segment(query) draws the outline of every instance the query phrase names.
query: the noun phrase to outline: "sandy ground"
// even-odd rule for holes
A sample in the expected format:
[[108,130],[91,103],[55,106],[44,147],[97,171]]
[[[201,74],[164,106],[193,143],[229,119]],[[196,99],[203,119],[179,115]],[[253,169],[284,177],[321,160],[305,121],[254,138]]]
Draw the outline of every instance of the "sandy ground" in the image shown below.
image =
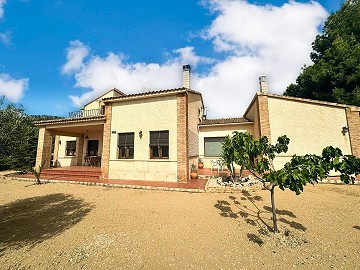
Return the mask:
[[282,233],[275,237],[267,228],[271,223],[269,209],[270,201],[268,191],[262,190],[248,193],[216,194],[212,193],[196,194],[162,191],[137,190],[68,184],[52,184],[35,185],[31,182],[11,180],[0,178],[0,269],[260,269],[327,269],[331,268],[360,269],[360,186],[353,186],[322,184],[315,186],[308,186],[302,195],[298,196],[290,192],[276,191],[276,199],[279,223]]

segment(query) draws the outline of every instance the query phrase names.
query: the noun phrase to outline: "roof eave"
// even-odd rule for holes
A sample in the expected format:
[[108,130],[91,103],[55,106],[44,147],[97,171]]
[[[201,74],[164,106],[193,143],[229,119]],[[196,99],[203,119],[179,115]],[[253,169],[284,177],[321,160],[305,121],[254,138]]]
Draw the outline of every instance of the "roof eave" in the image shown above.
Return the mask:
[[221,126],[234,125],[241,125],[252,124],[255,122],[250,121],[249,122],[233,123],[226,123],[210,124],[203,124],[199,123],[198,126],[201,127],[217,126]]
[[36,126],[41,126],[57,124],[69,123],[84,122],[93,121],[104,120],[105,118],[104,114],[103,116],[88,117],[80,118],[65,118],[53,120],[51,120],[35,121],[34,124]]

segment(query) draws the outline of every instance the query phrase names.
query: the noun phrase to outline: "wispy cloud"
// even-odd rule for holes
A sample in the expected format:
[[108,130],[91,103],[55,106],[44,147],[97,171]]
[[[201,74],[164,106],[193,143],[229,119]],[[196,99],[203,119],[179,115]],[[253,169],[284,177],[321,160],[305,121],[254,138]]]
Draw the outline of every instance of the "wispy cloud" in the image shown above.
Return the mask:
[[[222,0],[211,0],[201,2],[217,16],[208,27],[202,31],[202,38],[207,42],[211,42],[215,51],[226,52],[227,57],[216,61],[196,54],[196,49],[190,46],[174,50],[168,61],[161,63],[130,63],[122,54],[109,53],[105,58],[95,55],[88,57],[89,49],[79,41],[73,41],[67,51],[67,61],[63,67],[62,73],[74,73],[77,87],[91,89],[86,93],[79,96],[71,96],[73,103],[78,106],[82,105],[91,99],[108,89],[115,86],[126,93],[140,92],[143,88],[147,90],[172,88],[181,86],[181,65],[190,63],[194,68],[191,87],[203,93],[206,106],[209,107],[209,117],[216,117],[238,116],[242,114],[258,89],[258,75],[268,75],[270,92],[277,93],[282,93],[289,84],[294,81],[302,66],[310,63],[311,44],[318,32],[319,26],[323,23],[327,16],[325,9],[316,2],[300,3],[292,1],[279,7],[268,5],[257,5],[251,4],[246,1]],[[196,66],[201,63],[212,64],[208,74],[196,74]]]
[[181,66],[190,62],[194,66],[202,63],[211,61],[211,59],[204,57],[198,57],[194,52],[192,47],[184,47],[173,52],[177,55],[163,64],[153,63],[127,63],[124,55],[118,54],[110,53],[104,58],[97,56],[93,56],[81,64],[82,68],[75,74],[76,84],[75,86],[81,88],[88,88],[92,90],[79,96],[69,96],[76,106],[80,106],[84,104],[105,91],[115,86],[119,89],[123,90],[127,93],[135,93],[143,91],[149,91],[168,88],[178,87],[182,87],[181,74]]
[[0,40],[3,44],[7,46],[11,44],[11,32],[7,31],[8,32],[6,32],[1,33],[0,31]]
[[0,0],[0,18],[3,18],[4,14],[4,5],[6,4],[6,0]]
[[[24,96],[24,91],[28,88],[29,82],[29,78],[16,79],[5,73],[0,73],[0,96],[5,96],[9,101],[13,102],[17,102]],[[5,32],[0,33],[0,41],[5,45],[11,45],[11,34],[10,30]],[[6,3],[6,0],[0,0],[0,19],[4,17],[4,7]]]
[[28,87],[29,81],[30,80],[26,78],[20,79],[15,79],[10,76],[10,75],[2,73],[0,73],[0,96],[5,96],[8,100],[12,102],[16,102],[20,100],[23,96],[24,92]]

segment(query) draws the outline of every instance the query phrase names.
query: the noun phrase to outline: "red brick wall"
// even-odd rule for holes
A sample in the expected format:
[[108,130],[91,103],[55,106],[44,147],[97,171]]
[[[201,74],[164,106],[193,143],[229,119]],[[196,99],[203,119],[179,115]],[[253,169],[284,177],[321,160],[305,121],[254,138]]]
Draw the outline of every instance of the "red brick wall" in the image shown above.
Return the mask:
[[271,143],[270,130],[269,110],[268,107],[268,97],[265,95],[260,95],[262,94],[258,95],[258,109],[259,123],[259,127],[260,135],[263,136],[267,136],[269,141],[269,143]]
[[101,177],[104,178],[108,178],[109,173],[109,169],[110,149],[111,129],[112,111],[112,104],[110,103],[105,105],[105,117],[106,117],[104,125],[103,136],[102,161],[101,159]]
[[349,131],[350,142],[352,151],[352,154],[355,156],[360,157],[360,112],[358,111],[352,111],[351,108],[346,108],[346,113]]
[[188,98],[186,93],[182,93],[177,96],[177,182],[184,182],[189,180],[189,172],[188,149]]

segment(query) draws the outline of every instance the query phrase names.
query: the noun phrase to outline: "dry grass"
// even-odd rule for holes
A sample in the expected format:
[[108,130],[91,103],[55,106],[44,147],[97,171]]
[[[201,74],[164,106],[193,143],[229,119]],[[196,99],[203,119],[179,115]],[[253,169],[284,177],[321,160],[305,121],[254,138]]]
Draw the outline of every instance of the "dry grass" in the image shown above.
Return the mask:
[[282,234],[275,236],[268,230],[271,225],[269,209],[270,202],[268,192],[263,190],[249,193],[216,194],[212,193],[201,194],[109,188],[68,184],[54,184],[34,185],[30,182],[0,179],[0,269],[256,269],[262,267],[269,269],[327,269],[331,267],[337,268],[354,269],[359,268],[360,250],[360,186],[330,185],[321,184],[307,187],[304,194],[297,196],[290,192],[275,191],[279,223]]

